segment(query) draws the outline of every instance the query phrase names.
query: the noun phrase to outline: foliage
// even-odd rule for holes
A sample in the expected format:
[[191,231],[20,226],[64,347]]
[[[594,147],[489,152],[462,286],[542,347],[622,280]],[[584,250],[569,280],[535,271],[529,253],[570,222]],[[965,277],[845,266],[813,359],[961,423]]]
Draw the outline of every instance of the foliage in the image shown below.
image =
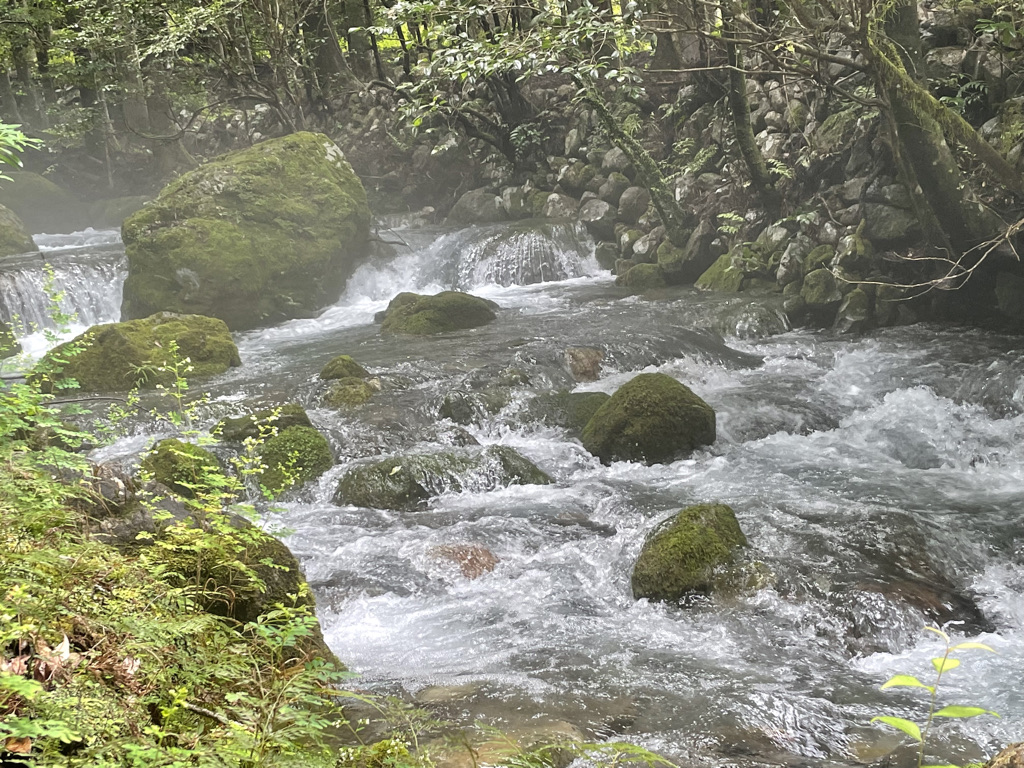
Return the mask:
[[[22,164],[19,155],[26,148],[38,146],[40,142],[35,139],[28,138],[20,129],[20,125],[10,125],[0,122],[0,165],[6,165],[20,168]],[[0,180],[10,178],[0,172]]]
[[934,681],[930,684],[923,683],[915,676],[902,674],[894,676],[882,685],[882,689],[897,688],[923,689],[929,696],[927,715],[922,724],[897,716],[877,716],[871,719],[907,734],[918,744],[918,768],[958,768],[955,766],[923,766],[929,734],[936,718],[949,718],[960,719],[986,715],[999,716],[994,712],[977,706],[949,705],[938,707],[938,691],[943,675],[961,666],[960,660],[954,656],[954,652],[966,650],[978,650],[994,652],[990,646],[977,642],[964,642],[953,645],[949,634],[927,625],[925,629],[938,635],[944,643],[943,655],[930,659],[935,672]]

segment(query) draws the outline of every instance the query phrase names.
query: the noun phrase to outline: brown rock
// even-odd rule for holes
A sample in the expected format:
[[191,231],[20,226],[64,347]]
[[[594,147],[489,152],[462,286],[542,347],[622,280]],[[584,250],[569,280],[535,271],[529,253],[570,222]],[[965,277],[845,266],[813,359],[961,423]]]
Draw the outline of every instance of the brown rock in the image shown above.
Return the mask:
[[587,347],[572,347],[565,350],[565,358],[570,371],[578,381],[595,381],[600,377],[601,364],[605,357],[605,352],[599,348]]
[[1024,741],[1009,745],[986,764],[984,768],[1024,768]]
[[492,571],[501,560],[482,545],[468,544],[438,546],[432,549],[431,554],[438,559],[448,560],[458,565],[463,576],[472,580]]

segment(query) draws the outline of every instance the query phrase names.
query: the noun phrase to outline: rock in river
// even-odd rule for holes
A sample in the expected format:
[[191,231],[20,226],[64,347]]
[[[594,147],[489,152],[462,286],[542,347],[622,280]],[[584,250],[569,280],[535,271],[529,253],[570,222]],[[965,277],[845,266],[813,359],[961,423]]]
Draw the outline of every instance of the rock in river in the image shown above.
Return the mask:
[[409,293],[401,293],[391,301],[383,316],[382,329],[386,331],[419,335],[426,335],[478,327],[493,321],[496,317],[494,310],[498,308],[494,302],[457,291],[446,291],[432,296]]

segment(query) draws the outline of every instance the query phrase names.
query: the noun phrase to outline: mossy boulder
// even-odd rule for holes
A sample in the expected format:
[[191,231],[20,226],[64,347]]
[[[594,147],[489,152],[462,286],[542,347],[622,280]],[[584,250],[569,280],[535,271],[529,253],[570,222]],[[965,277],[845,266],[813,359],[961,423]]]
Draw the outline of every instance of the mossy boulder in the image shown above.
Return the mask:
[[25,228],[32,233],[51,233],[70,232],[82,229],[89,225],[86,205],[72,193],[41,175],[23,170],[5,171],[11,180],[0,184],[0,205],[7,207],[23,222]]
[[631,267],[616,279],[616,284],[641,291],[667,287],[667,283],[662,269],[657,264],[637,264]]
[[335,381],[325,397],[324,401],[326,405],[336,408],[360,405],[370,400],[377,390],[366,380],[354,377],[345,377]]
[[585,427],[604,403],[611,398],[608,394],[601,392],[555,392],[537,396],[528,405],[527,414],[532,418],[547,424],[564,428],[574,437],[580,438]]
[[714,570],[731,561],[736,547],[746,546],[746,539],[731,508],[723,504],[703,504],[686,508],[661,523],[646,540],[634,567],[631,582],[634,597],[660,601],[676,601],[690,593],[707,593],[710,589]]
[[219,485],[217,477],[222,475],[220,463],[214,454],[196,445],[169,438],[160,441],[142,461],[142,468],[149,472],[157,483],[161,484],[180,496],[191,499],[199,495],[206,495],[217,492]]
[[[65,378],[74,378],[82,391],[127,391],[135,387],[152,388],[158,385],[170,386],[174,381],[174,372],[165,369],[174,363],[172,348],[176,343],[178,361],[188,358],[191,369],[186,375],[190,380],[213,376],[241,364],[238,351],[226,326],[221,320],[194,315],[178,315],[171,313],[159,313],[145,319],[95,326],[71,341],[57,347],[44,357],[33,376],[43,382]],[[59,373],[48,373],[56,369]]]
[[162,310],[196,313],[221,318],[233,329],[256,328],[292,318],[310,316],[337,298],[347,278],[367,253],[366,244],[370,217],[365,191],[339,148],[324,135],[304,132],[266,141],[253,147],[224,155],[177,179],[162,190],[157,199],[126,219],[122,230],[129,264],[122,308],[123,315],[132,319]]
[[417,335],[426,335],[478,327],[496,320],[495,311],[498,307],[494,302],[458,291],[446,291],[432,296],[409,293],[401,293],[391,301],[383,316],[382,330]]
[[699,289],[709,291],[732,293],[741,292],[745,277],[745,272],[733,264],[732,252],[721,255],[697,280],[695,286]]
[[248,438],[270,437],[272,431],[279,433],[291,427],[313,427],[304,408],[296,403],[290,403],[276,408],[266,409],[241,417],[228,417],[220,420],[214,429],[213,434],[220,437],[223,442],[242,443]]
[[668,462],[686,455],[698,447],[714,443],[716,436],[716,418],[713,409],[687,387],[668,375],[656,373],[638,375],[620,388],[599,408],[583,430],[582,445],[605,463],[620,460],[645,462],[651,464]]
[[0,205],[0,257],[31,252],[37,250],[34,242],[23,223],[17,215],[7,207]]
[[834,274],[831,270],[822,268],[809,272],[804,279],[800,294],[810,309],[823,309],[831,307],[836,307],[843,297]]
[[322,380],[334,380],[346,378],[368,378],[370,374],[350,356],[342,354],[329,361],[321,371],[318,377]]
[[547,484],[552,480],[531,462],[513,449],[503,446],[492,446],[482,451],[472,452],[447,452],[391,458],[350,470],[340,479],[335,499],[338,503],[382,509],[405,510],[414,509],[433,497],[445,492],[484,491],[512,485]]
[[259,483],[273,495],[318,477],[332,467],[334,458],[328,442],[319,431],[309,426],[291,426],[268,439],[259,450],[259,458],[265,467]]

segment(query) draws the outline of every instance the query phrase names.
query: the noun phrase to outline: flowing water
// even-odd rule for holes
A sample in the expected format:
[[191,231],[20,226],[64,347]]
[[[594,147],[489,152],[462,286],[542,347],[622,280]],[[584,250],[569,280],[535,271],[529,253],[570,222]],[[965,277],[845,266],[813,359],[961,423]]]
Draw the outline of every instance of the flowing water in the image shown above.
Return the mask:
[[[240,335],[243,366],[207,383],[214,415],[298,399],[332,442],[339,464],[318,482],[284,499],[278,517],[316,592],[326,638],[367,687],[442,702],[444,716],[511,727],[568,721],[592,738],[622,738],[650,747],[685,765],[848,764],[880,760],[902,740],[868,721],[881,713],[920,719],[924,699],[913,691],[879,691],[888,676],[904,672],[927,678],[938,643],[922,629],[926,619],[948,620],[951,633],[988,643],[999,653],[965,652],[963,666],[943,680],[942,700],[991,708],[1003,716],[944,723],[936,732],[937,763],[972,760],[1024,735],[1024,347],[1018,339],[979,331],[918,325],[853,337],[788,329],[779,314],[741,299],[675,289],[639,297],[617,288],[592,260],[592,245],[574,226],[545,224],[446,232],[397,226],[381,235],[397,246],[356,271],[340,301],[319,317]],[[671,465],[600,464],[563,431],[532,418],[529,398],[559,388],[612,392],[639,371],[660,371],[680,379],[708,401],[719,415],[716,445]],[[330,500],[341,473],[371,457],[428,451],[464,438],[437,412],[446,398],[468,404],[464,426],[479,443],[514,446],[552,476],[554,485],[444,494],[419,511],[404,513],[340,506]],[[718,500],[732,505],[749,540],[748,578],[683,607],[634,601],[628,584],[632,564],[651,527],[684,505]],[[398,291],[458,287],[499,303],[499,320],[484,328],[432,338],[382,336],[372,318]],[[339,353],[351,354],[381,380],[382,390],[366,405],[337,412],[320,407],[319,368]],[[465,544],[487,547],[500,561],[493,571],[470,581],[437,548]],[[607,351],[601,379],[580,386],[567,371],[563,351],[570,346],[597,346]],[[83,263],[106,275],[107,309],[118,304],[122,265],[117,251],[89,246]],[[98,459],[118,458],[139,449],[139,437],[97,452]],[[90,307],[98,276],[67,292]],[[910,765],[905,748],[894,762]]]

